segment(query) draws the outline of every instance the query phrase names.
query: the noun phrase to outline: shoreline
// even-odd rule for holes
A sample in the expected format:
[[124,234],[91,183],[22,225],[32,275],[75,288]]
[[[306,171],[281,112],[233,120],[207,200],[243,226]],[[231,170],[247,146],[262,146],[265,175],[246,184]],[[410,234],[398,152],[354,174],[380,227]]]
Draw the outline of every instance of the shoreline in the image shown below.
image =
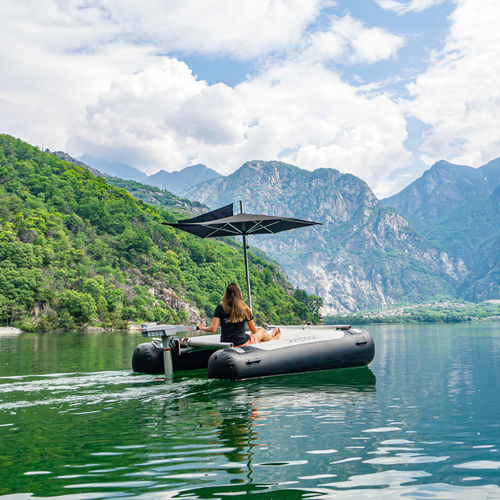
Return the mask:
[[[365,320],[360,322],[358,318],[354,318],[358,321],[345,321],[342,323],[353,325],[354,327],[361,326],[384,325],[411,325],[434,324],[459,324],[485,322],[500,322],[500,317],[489,317],[487,318],[475,318],[464,321],[406,321],[402,320],[384,321],[377,320],[373,321]],[[130,334],[136,334],[140,333],[140,324],[130,324],[126,330],[122,329],[111,330],[101,327],[91,326],[77,332],[80,333],[109,333],[122,332],[126,331]],[[0,337],[14,336],[26,333],[45,333],[43,332],[26,332],[16,327],[12,327],[0,326]],[[332,326],[338,323],[333,323],[327,322],[322,324],[325,326]],[[53,330],[52,333],[57,331]]]
[[15,327],[10,327],[0,326],[0,336],[8,336],[12,335],[12,336],[20,334],[24,332],[20,329]]
[[[140,324],[130,324],[126,330],[121,329],[119,330],[111,330],[101,327],[90,326],[81,331],[84,333],[96,333],[107,332],[111,333],[121,331],[127,331],[132,334],[136,334],[140,332]],[[19,328],[15,327],[0,326],[0,336],[6,337],[7,336],[14,336],[30,332],[26,332]],[[33,332],[36,333],[43,333],[41,332]]]
[[464,324],[468,323],[491,322],[500,322],[500,317],[489,317],[487,318],[475,318],[464,320],[440,321],[439,320],[433,321],[421,321],[417,320],[409,321],[402,319],[398,319],[391,321],[389,320],[385,321],[376,319],[374,320],[366,320],[360,321],[357,317],[356,319],[342,318],[340,322],[328,323],[324,323],[324,325],[333,325],[339,323],[343,323],[358,326],[381,325],[411,325],[434,324]]

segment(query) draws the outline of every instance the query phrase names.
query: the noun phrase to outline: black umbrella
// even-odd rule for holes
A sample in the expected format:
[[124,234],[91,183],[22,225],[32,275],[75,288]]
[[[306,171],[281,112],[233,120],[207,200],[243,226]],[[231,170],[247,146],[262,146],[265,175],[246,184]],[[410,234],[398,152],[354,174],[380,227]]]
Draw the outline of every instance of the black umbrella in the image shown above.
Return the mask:
[[241,214],[233,215],[233,204],[228,205],[215,210],[190,219],[183,220],[176,223],[164,223],[166,224],[198,236],[204,238],[241,235],[243,238],[243,244],[247,286],[248,298],[250,309],[252,309],[251,292],[248,263],[246,236],[252,234],[271,234],[292,229],[314,225],[319,225],[320,223],[291,218],[244,213],[242,200],[240,203]]

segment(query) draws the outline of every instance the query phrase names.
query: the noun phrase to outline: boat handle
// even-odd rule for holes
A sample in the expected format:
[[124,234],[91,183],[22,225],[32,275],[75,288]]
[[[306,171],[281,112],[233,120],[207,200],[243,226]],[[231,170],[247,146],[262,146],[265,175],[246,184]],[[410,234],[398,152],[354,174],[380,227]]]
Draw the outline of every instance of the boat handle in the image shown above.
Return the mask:
[[249,365],[254,363],[256,364],[261,362],[261,359],[256,359],[252,360],[246,360],[246,365]]

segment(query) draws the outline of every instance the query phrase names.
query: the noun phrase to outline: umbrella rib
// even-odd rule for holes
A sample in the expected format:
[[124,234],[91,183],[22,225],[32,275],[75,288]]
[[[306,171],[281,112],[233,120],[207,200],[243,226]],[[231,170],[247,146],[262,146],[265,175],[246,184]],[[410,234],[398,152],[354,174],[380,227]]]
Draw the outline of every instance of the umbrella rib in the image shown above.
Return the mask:
[[[218,227],[215,227],[207,224],[205,227],[209,228],[214,230],[206,236],[204,238],[208,238],[215,234],[219,231],[223,230],[229,232],[230,232],[235,235],[240,235],[241,233],[234,226],[229,223],[227,223],[222,226]],[[234,231],[229,231],[226,226],[230,226],[233,230]]]
[[268,227],[278,223],[282,221],[280,220],[271,222],[266,226],[262,225],[263,220],[260,220],[252,229],[248,231],[248,234],[255,232],[261,228],[267,231],[271,234],[274,234],[273,231],[269,230]]
[[215,234],[218,230],[219,229],[214,229],[212,232],[202,238],[205,238],[203,239],[208,238]]

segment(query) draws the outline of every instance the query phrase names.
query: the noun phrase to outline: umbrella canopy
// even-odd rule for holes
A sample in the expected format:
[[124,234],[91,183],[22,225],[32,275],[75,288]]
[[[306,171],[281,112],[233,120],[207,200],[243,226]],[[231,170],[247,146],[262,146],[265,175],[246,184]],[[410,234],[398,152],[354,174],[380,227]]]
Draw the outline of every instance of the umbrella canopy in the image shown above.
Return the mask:
[[190,222],[182,221],[175,223],[170,223],[169,225],[204,238],[241,235],[260,234],[272,234],[287,230],[318,224],[319,223],[290,218],[253,214],[243,213],[209,221],[197,222]]
[[285,217],[243,213],[243,203],[240,201],[241,213],[233,215],[233,204],[228,205],[215,210],[190,219],[183,220],[176,223],[163,223],[203,238],[242,235],[243,241],[249,305],[252,308],[251,299],[250,282],[248,268],[248,262],[246,236],[252,234],[272,234],[292,229],[314,225],[320,225],[320,223]]

